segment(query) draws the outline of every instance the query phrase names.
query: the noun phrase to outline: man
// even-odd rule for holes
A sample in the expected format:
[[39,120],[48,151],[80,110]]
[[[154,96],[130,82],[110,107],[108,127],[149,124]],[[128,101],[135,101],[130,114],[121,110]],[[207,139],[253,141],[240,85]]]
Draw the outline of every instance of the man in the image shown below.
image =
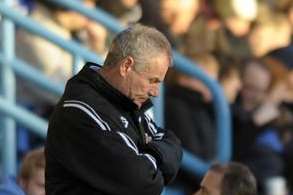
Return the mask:
[[209,170],[204,177],[201,183],[201,187],[199,191],[193,195],[257,195],[257,187],[256,180],[253,175],[247,167],[239,163],[235,163],[231,162],[226,165],[214,164]]
[[65,195],[86,194],[105,195],[159,195],[165,185],[169,183],[175,176],[178,170],[182,154],[179,141],[172,132],[160,128],[144,113],[151,105],[149,98],[157,96],[159,92],[159,87],[172,61],[170,44],[162,33],[153,28],[136,24],[120,33],[115,37],[105,61],[103,67],[89,62],[78,74],[68,81],[64,94],[58,104],[50,120],[46,146],[46,195]]

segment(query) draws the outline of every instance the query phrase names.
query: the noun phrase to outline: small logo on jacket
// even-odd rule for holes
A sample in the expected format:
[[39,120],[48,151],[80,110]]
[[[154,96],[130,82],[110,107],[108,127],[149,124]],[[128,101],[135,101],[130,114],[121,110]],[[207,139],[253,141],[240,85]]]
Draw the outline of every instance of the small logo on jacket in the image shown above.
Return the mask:
[[127,128],[129,123],[125,117],[121,116],[120,119],[125,129],[126,128]]

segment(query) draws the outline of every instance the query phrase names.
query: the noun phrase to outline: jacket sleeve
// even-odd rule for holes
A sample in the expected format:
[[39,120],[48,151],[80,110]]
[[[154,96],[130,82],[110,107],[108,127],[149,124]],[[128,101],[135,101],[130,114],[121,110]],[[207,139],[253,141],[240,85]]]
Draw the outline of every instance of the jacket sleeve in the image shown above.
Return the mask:
[[180,141],[175,135],[172,131],[167,130],[157,127],[153,120],[152,121],[149,117],[145,117],[146,121],[151,133],[153,140],[144,146],[144,151],[145,151],[153,156],[154,156],[157,161],[159,168],[162,172],[164,179],[164,181],[166,185],[170,183],[176,176],[179,169],[182,158],[182,152],[181,143]]
[[74,175],[90,186],[108,194],[147,195],[159,195],[163,189],[164,181],[162,174],[157,165],[156,159],[150,154],[139,151],[135,144],[127,134],[118,131],[107,124],[101,116],[82,105],[73,103],[67,103],[60,108],[59,113],[52,117],[50,122],[47,142],[49,153],[54,154],[54,158],[65,167]]

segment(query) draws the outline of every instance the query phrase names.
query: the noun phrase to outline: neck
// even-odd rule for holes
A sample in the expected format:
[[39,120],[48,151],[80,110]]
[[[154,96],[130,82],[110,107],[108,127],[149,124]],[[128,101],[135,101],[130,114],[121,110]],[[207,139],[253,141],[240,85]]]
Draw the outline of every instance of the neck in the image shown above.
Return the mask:
[[110,85],[118,90],[122,93],[123,93],[123,91],[121,87],[122,86],[124,85],[121,85],[122,81],[120,78],[119,72],[117,72],[117,69],[110,67],[104,67],[102,68],[97,72],[110,84]]
[[107,82],[115,87],[113,83],[114,83],[113,78],[114,71],[111,69],[106,67],[102,67],[102,68],[98,70],[98,72]]

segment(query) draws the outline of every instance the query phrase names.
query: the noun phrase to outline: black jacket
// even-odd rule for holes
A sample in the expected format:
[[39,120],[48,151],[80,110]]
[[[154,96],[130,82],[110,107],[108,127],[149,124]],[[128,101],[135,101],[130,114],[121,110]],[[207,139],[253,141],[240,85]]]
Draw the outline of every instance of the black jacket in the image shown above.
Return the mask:
[[[215,157],[216,141],[216,131],[212,105],[204,102],[202,95],[195,91],[179,85],[166,86],[165,113],[165,120],[166,127],[174,132],[176,136],[178,136],[182,143],[183,148],[204,160],[209,161]],[[186,194],[191,194],[199,188],[200,178],[184,170],[180,170],[174,184],[182,187]]]
[[[143,112],[151,106],[150,100],[139,109],[132,101],[110,85],[97,73],[98,65],[89,62],[78,74],[68,81],[64,94],[58,104],[50,120],[46,145],[46,195],[53,195],[120,195],[160,195],[164,185],[169,183],[176,176],[182,156],[182,152],[179,141],[172,132],[160,128],[148,117]],[[145,133],[152,137],[152,141],[146,145],[145,140]]]
[[165,115],[165,120],[166,127],[174,132],[178,136],[182,143],[183,148],[184,148],[196,155],[200,158],[208,161],[215,157],[216,145],[216,133],[215,122],[213,112],[212,105],[204,102],[202,95],[198,92],[178,85],[166,86]]

